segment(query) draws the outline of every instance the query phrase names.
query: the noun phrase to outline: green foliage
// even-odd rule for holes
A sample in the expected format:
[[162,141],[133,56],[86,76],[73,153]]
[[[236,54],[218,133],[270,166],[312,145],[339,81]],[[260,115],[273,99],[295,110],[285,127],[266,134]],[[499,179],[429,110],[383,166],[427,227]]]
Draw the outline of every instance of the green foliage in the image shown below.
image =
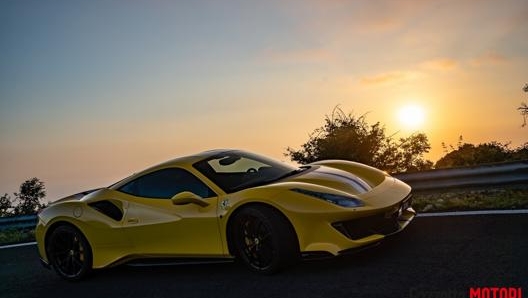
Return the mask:
[[462,189],[442,190],[439,192],[413,193],[413,208],[420,213],[427,212],[460,211],[469,210],[500,210],[523,209],[528,208],[528,189],[524,188],[494,188],[490,189],[485,188],[481,189]]
[[450,153],[445,145],[443,145],[447,153],[444,157],[440,158],[435,164],[435,168],[444,168],[472,166],[491,163],[511,161],[522,160],[528,159],[528,143],[526,143],[522,146],[515,149],[510,149],[508,144],[504,144],[497,142],[484,143],[476,145],[465,143],[464,144],[461,136],[456,149],[451,146],[451,150]]
[[35,214],[39,210],[45,206],[40,201],[45,198],[46,192],[44,183],[37,178],[30,178],[20,185],[19,193],[15,193],[15,199],[18,203],[14,208],[14,215],[26,215]]
[[522,145],[510,152],[511,156],[510,160],[528,160],[528,142]]
[[327,159],[340,159],[360,162],[390,172],[418,171],[432,168],[432,162],[424,159],[423,154],[429,152],[430,146],[426,135],[422,133],[414,134],[406,138],[401,138],[397,141],[385,134],[385,127],[378,122],[372,125],[367,123],[364,115],[357,118],[351,114],[346,114],[336,106],[331,117],[326,116],[324,125],[313,132],[310,136],[308,141],[302,145],[300,151],[288,147],[285,155],[290,157],[294,161],[304,164]]
[[12,215],[13,209],[12,202],[10,197],[6,192],[4,195],[0,197],[0,217]]
[[34,229],[25,230],[13,229],[6,229],[8,230],[4,230],[0,231],[0,245],[4,245],[9,244],[35,241],[35,233]]

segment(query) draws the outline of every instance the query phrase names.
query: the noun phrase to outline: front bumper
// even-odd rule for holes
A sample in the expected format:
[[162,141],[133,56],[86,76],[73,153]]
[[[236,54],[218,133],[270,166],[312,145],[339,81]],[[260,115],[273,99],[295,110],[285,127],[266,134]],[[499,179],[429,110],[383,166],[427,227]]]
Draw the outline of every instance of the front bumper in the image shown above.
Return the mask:
[[364,217],[356,218],[351,220],[333,223],[332,224],[333,227],[349,239],[355,241],[374,235],[379,235],[388,236],[396,233],[404,229],[412,220],[415,217],[416,213],[412,206],[412,195],[410,194],[394,208],[384,213]]
[[310,243],[302,249],[303,254],[312,254],[316,252],[325,252],[335,256],[340,255],[359,250],[376,245],[386,237],[402,231],[414,218],[416,214],[415,210],[411,207],[412,201],[410,194],[397,204],[386,208],[381,212],[373,213],[359,217],[355,216],[351,218],[334,221],[330,221],[325,225],[312,225],[310,232],[305,232],[312,236]]
[[401,206],[397,211],[391,214],[381,214],[364,217],[342,222],[333,223],[332,226],[349,239],[355,241],[374,235],[379,235],[388,236],[399,232],[405,228],[412,220],[415,217],[416,213],[412,207],[406,207],[404,210]]

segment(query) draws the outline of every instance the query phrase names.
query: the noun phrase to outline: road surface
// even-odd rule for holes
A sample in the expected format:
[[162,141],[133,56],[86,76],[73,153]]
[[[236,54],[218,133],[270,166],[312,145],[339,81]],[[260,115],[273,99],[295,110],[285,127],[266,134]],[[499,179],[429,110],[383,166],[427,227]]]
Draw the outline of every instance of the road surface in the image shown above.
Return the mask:
[[78,297],[104,298],[109,297],[242,297],[246,298],[265,297],[422,297],[468,297],[469,287],[523,287],[523,293],[528,293],[528,214],[443,217],[419,217],[405,230],[372,249],[350,256],[330,260],[305,262],[289,270],[273,276],[262,276],[251,273],[237,264],[216,264],[151,267],[135,267],[125,266],[99,271],[87,280],[75,283],[63,281],[54,273],[40,266],[35,246],[0,249],[0,297],[39,297],[43,298]]

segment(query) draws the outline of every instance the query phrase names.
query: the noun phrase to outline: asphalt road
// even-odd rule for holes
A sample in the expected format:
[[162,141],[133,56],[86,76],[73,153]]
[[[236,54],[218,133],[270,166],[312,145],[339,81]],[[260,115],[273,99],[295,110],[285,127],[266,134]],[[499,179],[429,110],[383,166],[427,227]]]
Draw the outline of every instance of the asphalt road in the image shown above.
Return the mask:
[[89,297],[94,298],[117,297],[236,297],[254,298],[259,297],[468,297],[468,287],[522,287],[524,293],[528,292],[528,214],[514,215],[490,215],[447,217],[418,217],[406,230],[384,242],[379,246],[352,256],[323,261],[306,262],[279,274],[271,276],[262,276],[251,273],[237,264],[218,264],[153,267],[137,267],[123,266],[98,272],[85,281],[75,283],[63,281],[52,272],[40,266],[35,246],[0,249],[0,297]]

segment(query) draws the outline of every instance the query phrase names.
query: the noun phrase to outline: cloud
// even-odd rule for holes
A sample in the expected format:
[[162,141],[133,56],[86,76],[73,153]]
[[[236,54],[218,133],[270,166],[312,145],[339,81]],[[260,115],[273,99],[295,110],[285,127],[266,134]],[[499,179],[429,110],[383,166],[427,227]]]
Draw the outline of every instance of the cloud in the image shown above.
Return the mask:
[[364,85],[375,85],[384,84],[403,83],[416,80],[426,75],[430,72],[449,71],[456,69],[459,64],[456,60],[449,58],[437,58],[421,62],[407,70],[398,70],[381,73],[369,76],[365,76],[360,79],[360,83]]
[[361,84],[366,85],[372,85],[387,84],[400,83],[413,80],[422,75],[418,72],[414,71],[393,71],[370,76],[365,76],[360,79]]
[[275,63],[307,64],[308,63],[324,63],[329,62],[335,59],[334,54],[329,51],[325,49],[304,49],[298,50],[282,51],[274,49],[266,49],[263,55],[265,60]]
[[449,58],[435,58],[437,59],[433,59],[420,63],[420,66],[425,69],[439,71],[447,71],[456,69],[458,67],[458,63],[456,60]]
[[[305,22],[308,27],[307,32],[340,32],[346,36],[352,33],[371,34],[376,34],[393,33],[407,25],[428,7],[436,3],[432,0],[425,1],[405,0],[377,0],[361,1],[339,0],[304,0],[301,9],[306,12]],[[298,13],[299,7],[296,7],[295,13]]]
[[480,67],[478,66],[494,65],[503,64],[508,62],[508,59],[504,56],[494,51],[490,51],[484,54],[483,54],[478,57],[471,60],[470,59],[470,64],[473,66]]

